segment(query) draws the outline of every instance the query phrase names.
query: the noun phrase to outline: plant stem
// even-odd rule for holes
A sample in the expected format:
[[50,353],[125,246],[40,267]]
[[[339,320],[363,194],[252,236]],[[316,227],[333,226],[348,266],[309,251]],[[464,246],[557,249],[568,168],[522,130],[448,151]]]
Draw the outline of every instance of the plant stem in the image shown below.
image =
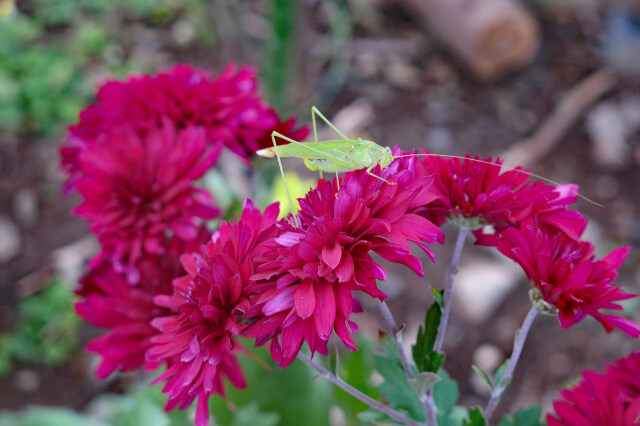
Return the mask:
[[[454,284],[454,279],[457,272],[464,244],[469,231],[469,227],[461,226],[458,233],[454,250],[451,262],[448,280],[444,295],[444,306],[434,348],[435,352],[441,352],[443,345],[451,309]],[[424,399],[423,403],[429,426],[437,426],[437,410],[433,396],[433,386],[427,393]]]
[[330,381],[352,396],[385,414],[391,418],[405,425],[414,426],[423,426],[423,424],[408,418],[380,402],[370,397],[353,387],[331,372],[322,366],[316,363],[309,357],[305,354],[299,353],[297,357],[302,361],[317,371],[323,376]]
[[453,293],[454,283],[454,279],[457,272],[462,251],[466,237],[470,229],[462,225],[459,230],[453,255],[450,267],[450,271],[448,281],[444,295],[444,306],[441,318],[441,322],[439,328],[438,333],[434,347],[435,351],[440,352],[443,346],[447,326],[451,308],[451,304]]
[[521,354],[528,334],[535,319],[538,313],[538,311],[534,305],[526,316],[514,342],[512,354],[509,360],[507,368],[499,383],[496,384],[493,390],[489,401],[484,411],[484,415],[487,420],[489,420],[499,401],[502,394],[509,384],[519,360]]
[[437,408],[434,401],[432,391],[433,393],[433,386],[422,399],[424,409],[427,419],[427,426],[438,426],[436,412],[437,414]]
[[386,323],[387,323],[388,331],[393,337],[396,344],[403,367],[408,378],[415,378],[415,375],[409,364],[407,356],[402,343],[400,335],[398,333],[398,328],[393,316],[388,307],[384,301],[382,301],[379,306],[383,317]]

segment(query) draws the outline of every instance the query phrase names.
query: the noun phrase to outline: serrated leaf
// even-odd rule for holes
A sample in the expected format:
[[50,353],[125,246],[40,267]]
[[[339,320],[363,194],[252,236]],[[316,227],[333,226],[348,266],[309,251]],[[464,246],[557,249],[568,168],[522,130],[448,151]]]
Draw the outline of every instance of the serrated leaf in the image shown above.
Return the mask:
[[424,325],[419,328],[416,342],[412,349],[412,354],[417,367],[420,372],[437,372],[444,362],[445,355],[434,350],[434,346],[436,340],[441,317],[441,308],[437,302],[431,305],[426,314]]
[[435,287],[431,287],[431,293],[435,300],[438,304],[441,310],[444,306],[444,292],[439,290]]
[[487,426],[487,423],[481,410],[479,407],[475,407],[469,411],[469,421],[466,421],[462,424],[465,426]]
[[494,386],[489,376],[479,367],[475,365],[471,365],[472,369],[487,383],[492,390]]
[[398,354],[395,344],[392,339],[387,336],[381,338],[381,343],[385,354],[375,354],[375,363],[377,371],[381,374],[384,380],[379,386],[379,390],[383,393],[390,405],[397,410],[406,412],[408,416],[418,421],[425,421],[423,408],[418,396],[409,382],[400,360]]
[[430,372],[421,372],[414,378],[408,380],[411,385],[416,392],[418,396],[423,396],[430,389],[440,380],[440,376],[438,374]]

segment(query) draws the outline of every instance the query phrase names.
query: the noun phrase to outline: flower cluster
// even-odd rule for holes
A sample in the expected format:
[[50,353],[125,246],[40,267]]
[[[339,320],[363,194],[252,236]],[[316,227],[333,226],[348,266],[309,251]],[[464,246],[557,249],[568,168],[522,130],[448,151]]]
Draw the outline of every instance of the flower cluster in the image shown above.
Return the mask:
[[142,278],[137,285],[132,286],[123,275],[115,271],[111,263],[105,260],[96,265],[82,278],[80,288],[75,292],[84,299],[74,306],[79,316],[96,327],[109,329],[108,332],[87,343],[86,350],[100,354],[102,360],[96,372],[98,377],[105,378],[115,371],[128,371],[143,366],[148,370],[155,368],[158,364],[145,362],[145,353],[152,345],[151,339],[159,332],[149,323],[155,318],[169,314],[169,310],[154,303],[154,296],[172,294],[172,280],[184,274],[178,258],[182,253],[197,250],[201,244],[210,239],[210,234],[202,227],[194,239],[186,242],[175,238],[167,243],[161,255],[145,255],[136,262]]
[[235,220],[231,223],[223,222],[220,228],[198,252],[183,255],[181,261],[188,274],[173,281],[174,288],[172,295],[159,295],[155,297],[156,304],[169,310],[167,315],[153,319],[150,323],[161,332],[150,340],[155,344],[147,351],[146,359],[153,364],[166,362],[169,369],[153,382],[168,381],[163,391],[168,392],[167,411],[177,405],[184,408],[190,405],[195,398],[199,398],[196,419],[196,425],[208,425],[208,399],[211,394],[224,394],[223,376],[238,388],[246,387],[246,381],[234,354],[236,348],[235,338],[248,326],[243,317],[250,307],[249,288],[251,278],[255,269],[254,259],[262,256],[274,243],[273,239],[277,232],[275,224],[278,214],[278,204],[270,205],[263,214],[248,201],[244,206],[240,220]]
[[295,119],[282,121],[273,108],[262,101],[254,68],[228,66],[214,79],[209,72],[182,65],[177,65],[172,68],[153,75],[134,76],[125,81],[108,81],[101,86],[96,94],[97,102],[81,112],[79,123],[70,127],[70,141],[61,151],[62,165],[69,175],[69,188],[73,187],[75,179],[86,171],[81,165],[81,155],[96,141],[108,139],[113,132],[132,131],[141,137],[161,126],[168,119],[178,131],[190,127],[200,127],[204,130],[208,144],[216,147],[216,153],[222,145],[246,160],[258,149],[271,146],[270,134],[275,130],[297,140],[305,138],[309,129],[295,129]]
[[424,276],[421,261],[411,254],[410,242],[415,243],[433,259],[433,255],[424,243],[441,243],[445,239],[442,231],[425,218],[408,212],[413,207],[430,201],[432,177],[417,177],[409,171],[397,171],[397,163],[382,171],[378,168],[373,171],[374,176],[362,170],[347,173],[343,180],[321,181],[301,200],[297,226],[283,226],[283,230],[276,240],[279,246],[263,259],[257,269],[255,290],[262,292],[247,316],[256,320],[246,333],[256,338],[259,345],[271,340],[271,356],[283,367],[292,362],[305,340],[313,352],[326,353],[326,343],[334,330],[350,350],[356,349],[349,332],[355,332],[358,328],[350,319],[351,313],[360,306],[353,298],[353,291],[360,291],[383,301],[387,296],[378,289],[376,280],[386,280],[385,269],[373,260],[369,253],[373,252],[390,261],[405,264],[420,276]]
[[69,141],[61,150],[61,164],[68,174],[67,190],[75,189],[82,198],[74,212],[89,222],[91,231],[101,244],[101,253],[89,263],[90,270],[82,280],[78,294],[83,298],[76,306],[78,314],[89,322],[108,331],[88,344],[87,349],[101,355],[101,362],[97,374],[104,378],[116,370],[125,371],[139,367],[154,368],[159,362],[143,358],[158,330],[151,325],[153,319],[169,315],[171,309],[154,303],[155,296],[173,294],[173,280],[185,274],[179,259],[182,254],[195,251],[211,237],[204,227],[207,221],[222,214],[209,193],[198,187],[198,180],[215,164],[221,150],[226,147],[245,159],[266,142],[273,130],[298,138],[306,136],[307,129],[295,130],[295,119],[282,121],[273,108],[262,101],[253,69],[230,65],[217,77],[211,78],[209,73],[186,66],[179,65],[157,74],[132,77],[125,81],[108,81],[98,89],[97,102],[80,113],[79,123],[69,128]]
[[170,121],[165,120],[162,127],[149,131],[143,138],[134,132],[117,131],[106,140],[97,141],[80,157],[84,173],[76,179],[76,189],[84,199],[74,212],[91,223],[91,229],[102,245],[100,259],[105,258],[112,262],[117,272],[125,272],[132,283],[138,282],[140,278],[136,263],[140,257],[146,254],[162,254],[168,231],[181,240],[193,240],[202,221],[215,218],[221,213],[207,192],[194,186],[194,182],[204,174],[215,162],[217,151],[207,145],[203,129],[190,127],[178,132]]
[[534,289],[534,300],[539,298],[548,306],[541,306],[542,309],[558,313],[561,326],[565,329],[578,322],[588,315],[596,319],[610,332],[616,327],[633,337],[640,337],[640,326],[625,318],[599,312],[602,309],[623,310],[622,306],[614,302],[636,297],[623,291],[619,286],[612,284],[617,276],[617,270],[622,264],[629,252],[629,246],[616,249],[599,261],[594,258],[594,247],[590,242],[573,240],[557,230],[548,230],[531,218],[522,223],[519,228],[509,228],[502,233],[498,248],[501,253],[517,262],[524,270]]
[[396,148],[394,154],[401,157],[403,168],[416,170],[418,176],[433,176],[434,201],[419,207],[414,212],[442,224],[448,219],[462,226],[476,229],[490,224],[494,232],[487,235],[482,228],[474,231],[478,244],[497,246],[500,252],[520,264],[532,284],[534,300],[542,302],[540,308],[549,312],[558,313],[561,326],[565,329],[589,315],[601,322],[608,333],[615,327],[634,337],[640,336],[640,326],[625,318],[599,312],[603,309],[622,310],[617,301],[636,297],[612,283],[617,276],[617,271],[629,252],[629,248],[618,248],[601,260],[594,259],[592,243],[580,240],[587,223],[586,219],[577,211],[567,208],[577,200],[577,186],[568,184],[556,187],[529,180],[529,174],[517,168],[502,172],[500,160],[472,158],[469,154],[464,158],[433,155],[423,150],[419,156],[404,153]]
[[606,366],[604,373],[593,371],[584,371],[582,381],[576,386],[570,389],[561,391],[559,395],[562,399],[553,403],[555,415],[549,414],[546,419],[550,426],[632,426],[640,423],[640,352],[635,352],[625,358],[618,360],[613,364]]
[[[362,310],[356,295],[367,295],[382,301],[387,297],[377,283],[388,275],[378,258],[405,265],[420,277],[426,275],[412,245],[419,247],[433,262],[434,254],[426,244],[442,243],[445,237],[439,226],[448,220],[474,230],[478,244],[493,246],[522,266],[535,290],[536,299],[546,310],[557,312],[564,329],[590,315],[602,323],[607,331],[618,328],[634,337],[640,336],[640,326],[624,318],[599,312],[603,309],[622,309],[617,302],[632,297],[612,283],[629,249],[617,249],[601,260],[594,259],[592,244],[580,240],[587,219],[568,207],[576,201],[577,188],[573,185],[553,186],[530,181],[529,174],[519,168],[502,172],[500,160],[472,158],[444,158],[424,152],[417,155],[394,149],[395,158],[388,166],[347,172],[343,178],[322,180],[300,200],[299,213],[278,221],[278,206],[274,203],[262,212],[247,199],[239,218],[225,222],[211,235],[205,228],[207,221],[222,215],[210,195],[196,185],[198,180],[214,165],[223,146],[246,159],[258,148],[271,145],[270,134],[273,130],[299,139],[305,136],[306,130],[295,130],[295,120],[281,121],[272,108],[261,101],[252,69],[228,67],[217,79],[191,67],[179,66],[152,76],[134,77],[125,82],[111,81],[102,86],[97,95],[98,102],[82,112],[79,124],[70,128],[71,140],[62,150],[62,164],[69,174],[69,183],[83,198],[75,213],[86,219],[102,246],[77,292],[83,299],[75,307],[86,321],[110,331],[88,343],[87,349],[100,354],[99,378],[117,371],[166,366],[166,371],[153,383],[166,382],[163,391],[168,394],[166,409],[189,407],[197,398],[196,425],[208,425],[208,401],[213,394],[225,395],[225,380],[241,389],[247,384],[236,355],[247,351],[238,343],[239,337],[252,338],[257,346],[269,344],[272,358],[283,368],[295,360],[305,341],[313,353],[327,354],[327,344],[334,331],[348,349],[357,350],[352,335],[358,328],[351,315]],[[484,232],[488,224],[494,232]]]
[[[440,225],[448,219],[473,229],[478,244],[496,246],[501,231],[513,227],[518,227],[523,220],[535,216],[541,226],[559,229],[572,239],[579,239],[586,226],[586,220],[579,212],[566,209],[577,200],[578,187],[570,184],[554,186],[528,180],[531,176],[520,167],[501,172],[501,161],[490,158],[481,159],[468,154],[463,158],[441,156],[422,150],[418,158],[413,165],[420,175],[434,175],[434,191],[437,198],[431,203],[422,207],[422,213],[434,219]],[[493,232],[488,233],[482,228],[488,224]],[[396,148],[396,155],[406,154]]]

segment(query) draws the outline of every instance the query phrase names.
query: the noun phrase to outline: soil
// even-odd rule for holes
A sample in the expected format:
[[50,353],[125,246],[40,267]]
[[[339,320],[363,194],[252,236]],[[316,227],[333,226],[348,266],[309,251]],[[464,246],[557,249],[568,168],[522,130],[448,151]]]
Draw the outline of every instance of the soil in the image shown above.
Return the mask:
[[[369,138],[387,146],[399,145],[405,149],[424,147],[434,152],[460,155],[468,152],[483,156],[498,156],[520,139],[531,134],[576,83],[604,65],[596,53],[603,28],[603,10],[597,9],[586,22],[570,6],[535,10],[542,27],[542,46],[532,65],[492,83],[477,82],[459,62],[431,40],[427,32],[402,5],[380,2],[364,12],[350,39],[352,56],[347,70],[334,70],[334,79],[328,77],[328,59],[320,46],[327,35],[327,19],[317,4],[303,2],[294,83],[291,91],[296,103],[293,111],[307,118],[307,104],[318,103],[330,117],[360,98],[373,108],[372,121],[361,129]],[[8,138],[0,143],[0,216],[10,217],[19,227],[23,245],[19,256],[0,267],[0,332],[9,331],[16,318],[16,302],[45,283],[53,268],[51,252],[86,236],[87,224],[69,213],[78,199],[61,196],[62,175],[57,170],[57,142]],[[592,234],[604,253],[619,245],[632,245],[634,249],[622,270],[620,280],[630,292],[639,293],[640,183],[640,135],[637,130],[627,139],[633,154],[625,166],[617,168],[600,167],[592,155],[590,138],[584,119],[586,111],[552,150],[536,163],[527,165],[537,174],[559,182],[578,182],[582,193],[606,205],[602,208],[581,200],[576,207],[590,218]],[[591,319],[563,331],[555,317],[538,317],[513,380],[513,391],[508,393],[499,409],[509,411],[529,403],[542,403],[547,410],[558,389],[585,369],[602,369],[602,364],[640,348],[637,342],[616,331],[609,335]],[[471,384],[470,366],[476,347],[485,342],[495,345],[505,357],[510,354],[513,333],[529,310],[525,279],[502,301],[491,320],[473,323],[454,312],[446,348],[448,355],[445,367],[459,382],[463,404],[483,404],[486,397]],[[0,382],[0,408],[16,409],[29,404],[62,405],[81,409],[94,394],[105,391],[109,386],[91,379],[87,361],[79,355],[60,368],[20,368]],[[183,60],[218,72],[228,60],[260,64],[264,43],[238,30],[240,40],[221,37],[214,52],[170,48],[162,52],[166,65]],[[414,324],[422,320],[428,299],[423,282],[400,269],[396,271],[405,285],[391,297],[391,308],[400,323]],[[25,187],[38,196],[37,219],[34,224],[22,224],[14,209],[16,194]],[[640,97],[640,78],[625,74],[602,101],[617,103]],[[439,263],[426,266],[429,284],[444,283],[455,229],[447,228],[447,246],[437,249]],[[234,12],[254,17],[264,12],[256,2],[248,2]],[[38,377],[36,389],[25,391],[19,387],[25,371]],[[467,257],[484,256],[489,249],[468,248]],[[167,28],[150,28],[164,41]],[[94,334],[87,326],[86,336]]]

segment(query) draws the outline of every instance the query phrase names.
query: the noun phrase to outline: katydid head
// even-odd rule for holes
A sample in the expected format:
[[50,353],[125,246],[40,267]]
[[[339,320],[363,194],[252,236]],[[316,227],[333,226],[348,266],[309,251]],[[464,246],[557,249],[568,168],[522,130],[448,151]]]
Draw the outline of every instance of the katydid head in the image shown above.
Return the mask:
[[394,158],[390,147],[385,147],[381,150],[379,164],[382,169],[388,167],[393,160]]

